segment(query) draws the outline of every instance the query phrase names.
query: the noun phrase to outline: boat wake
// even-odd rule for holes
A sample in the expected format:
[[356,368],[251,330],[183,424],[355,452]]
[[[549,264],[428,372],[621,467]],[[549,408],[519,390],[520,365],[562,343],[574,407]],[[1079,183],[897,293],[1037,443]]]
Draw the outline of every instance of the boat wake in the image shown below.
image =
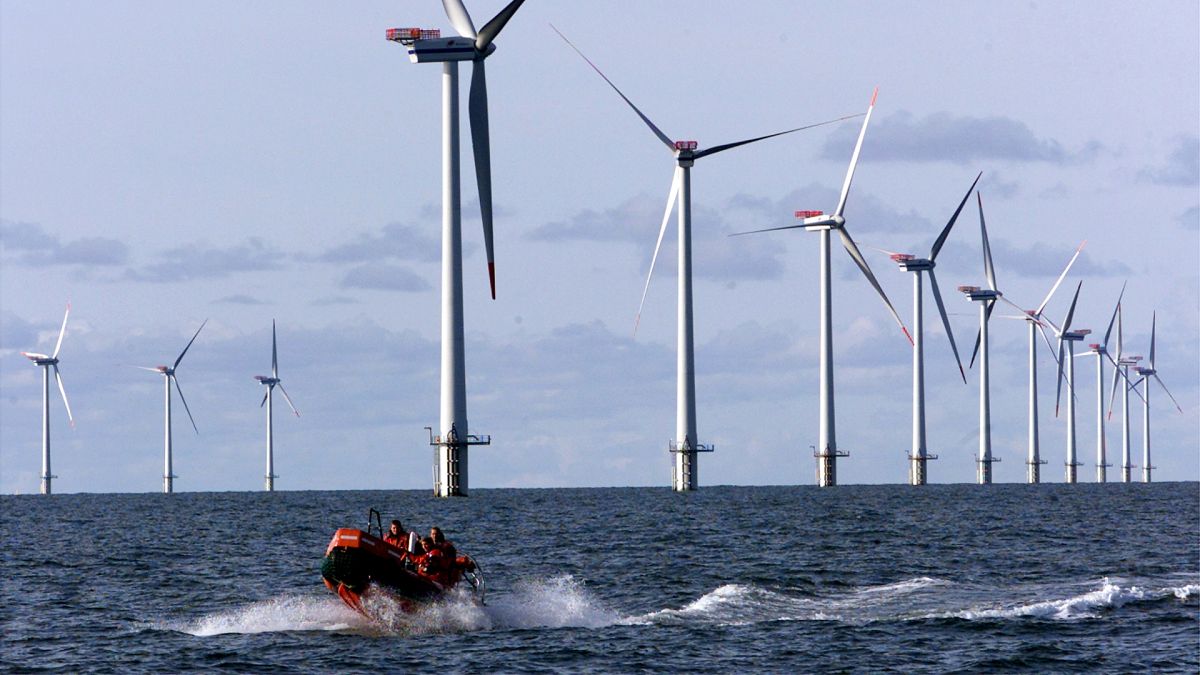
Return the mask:
[[326,594],[286,595],[188,621],[164,623],[155,627],[200,636],[295,631],[324,631],[371,635],[413,635],[538,628],[601,628],[614,625],[738,625],[793,621],[830,621],[853,625],[931,620],[989,621],[1015,619],[1061,620],[1068,621],[1090,619],[1126,605],[1169,602],[1200,606],[1200,579],[1189,579],[1176,585],[1140,583],[1115,578],[1066,586],[1024,586],[1006,589],[986,588],[926,577],[917,577],[889,584],[868,586],[826,594],[739,584],[721,586],[684,605],[626,617],[606,607],[574,577],[565,575],[522,583],[507,594],[491,596],[487,605],[478,605],[465,593],[451,596],[408,613],[386,596],[376,594],[363,603],[370,618],[360,615]]

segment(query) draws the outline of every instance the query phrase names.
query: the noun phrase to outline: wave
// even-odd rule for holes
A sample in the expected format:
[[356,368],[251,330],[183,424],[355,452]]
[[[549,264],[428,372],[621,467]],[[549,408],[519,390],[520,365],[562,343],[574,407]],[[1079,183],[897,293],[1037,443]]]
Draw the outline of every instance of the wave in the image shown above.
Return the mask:
[[970,609],[941,615],[941,618],[960,618],[969,620],[1026,617],[1060,620],[1075,620],[1097,618],[1103,611],[1118,608],[1132,603],[1153,602],[1171,598],[1186,600],[1194,596],[1200,596],[1200,585],[1192,584],[1175,587],[1162,587],[1150,589],[1135,585],[1126,585],[1104,578],[1099,589],[1064,598],[983,609]]
[[358,614],[331,595],[287,595],[186,621],[162,623],[157,628],[204,636],[293,631],[327,631],[374,635],[414,635],[516,629],[599,628],[616,625],[742,625],[780,621],[830,621],[853,625],[951,619],[972,621],[1034,618],[1070,621],[1095,618],[1105,612],[1131,604],[1169,601],[1196,604],[1200,597],[1200,582],[1177,585],[1138,585],[1122,579],[1101,579],[1098,587],[1061,598],[1063,585],[997,589],[966,585],[928,577],[916,577],[887,584],[860,587],[824,595],[745,584],[725,584],[680,607],[624,616],[604,605],[570,574],[521,583],[508,593],[491,596],[487,605],[479,605],[466,595],[454,595],[406,614],[394,601],[381,594],[365,599],[364,607],[371,619]]

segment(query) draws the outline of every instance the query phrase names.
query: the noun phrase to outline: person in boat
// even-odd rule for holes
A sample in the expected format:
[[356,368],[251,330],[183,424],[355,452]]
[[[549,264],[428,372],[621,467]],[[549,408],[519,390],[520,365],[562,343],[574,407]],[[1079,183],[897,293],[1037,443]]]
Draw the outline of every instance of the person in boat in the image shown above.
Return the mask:
[[429,536],[434,540],[434,545],[442,550],[447,566],[447,577],[452,585],[460,581],[464,572],[471,572],[475,570],[475,562],[468,556],[462,556],[458,555],[454,544],[445,538],[444,533],[437,527],[432,527]]
[[452,542],[448,541],[445,537],[444,533],[437,527],[432,527],[429,536],[433,541],[435,546],[442,550],[447,559],[454,560],[457,556],[457,552],[455,547]]
[[384,538],[385,542],[402,549],[407,549],[408,535],[400,520],[392,520],[390,526],[389,532],[385,534]]
[[422,554],[414,556],[406,553],[406,558],[415,564],[417,573],[432,580],[445,587],[452,586],[454,582],[451,572],[452,567],[451,560],[447,558],[443,550],[437,546],[432,537],[427,536],[421,539]]

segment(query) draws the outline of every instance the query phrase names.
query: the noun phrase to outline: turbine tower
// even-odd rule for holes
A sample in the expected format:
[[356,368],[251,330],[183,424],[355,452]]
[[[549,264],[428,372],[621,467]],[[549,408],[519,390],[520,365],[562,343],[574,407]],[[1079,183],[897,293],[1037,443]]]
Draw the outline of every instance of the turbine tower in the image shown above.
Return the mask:
[[172,400],[171,385],[173,381],[194,429],[198,435],[198,430],[176,377],[176,371],[188,350],[206,324],[207,318],[201,325],[171,366],[162,365],[157,367],[137,367],[143,370],[160,373],[164,376],[164,462],[163,489],[164,493],[169,494],[173,492],[173,479],[178,476],[173,474],[172,467]]
[[1001,460],[992,456],[991,447],[990,388],[989,340],[988,325],[997,300],[1002,298],[1002,294],[997,288],[993,263],[982,206],[981,195],[977,192],[977,200],[979,209],[984,270],[988,288],[984,290],[977,286],[959,286],[958,290],[966,295],[971,302],[980,302],[980,327],[970,365],[973,366],[977,354],[982,368],[979,370],[980,394],[979,427],[980,431],[979,448],[976,459],[977,463],[977,483],[982,484],[992,484],[992,464]]
[[1175,405],[1178,411],[1182,414],[1182,409],[1167,388],[1157,373],[1155,362],[1155,348],[1156,312],[1152,316],[1152,332],[1150,349],[1148,357],[1150,368],[1136,367],[1135,371],[1141,376],[1137,384],[1144,383],[1143,400],[1144,409],[1143,452],[1143,482],[1151,483],[1152,471],[1155,467],[1151,464],[1150,443],[1150,378],[1154,378]]
[[274,472],[273,453],[273,403],[272,398],[273,390],[277,385],[283,394],[288,405],[298,418],[299,414],[283,386],[278,375],[277,344],[275,321],[272,321],[272,376],[253,376],[259,383],[267,387],[260,407],[265,406],[267,418],[267,450],[266,459],[265,490],[271,493],[274,489],[274,479],[278,477]]
[[852,115],[771,134],[700,149],[694,140],[673,141],[652,122],[597,66],[560,32],[554,27],[555,32],[600,75],[637,115],[674,156],[676,164],[661,225],[635,322],[636,332],[654,268],[672,212],[678,207],[678,242],[677,368],[677,414],[675,438],[669,442],[669,450],[673,456],[672,486],[675,491],[686,492],[698,488],[697,453],[715,451],[715,446],[700,443],[697,430],[693,325],[691,238],[691,192],[690,171],[696,161],[707,156],[759,141],[856,117]]
[[875,88],[854,148],[835,211],[831,214],[810,210],[796,211],[794,215],[802,221],[798,224],[739,233],[743,234],[800,228],[819,234],[820,288],[820,327],[819,331],[820,353],[819,436],[814,455],[817,461],[817,483],[823,487],[837,485],[836,462],[838,457],[848,456],[847,452],[838,449],[836,442],[833,370],[831,277],[830,262],[830,230],[837,230],[844,247],[882,300],[894,319],[912,344],[913,339],[873,274],[867,262],[846,228],[844,213],[855,169],[859,159],[864,138],[879,90]]
[[1038,412],[1037,361],[1037,333],[1040,333],[1057,365],[1056,352],[1045,332],[1045,325],[1054,325],[1044,314],[1044,310],[1086,244],[1085,240],[1080,245],[1040,305],[1035,310],[1024,310],[1012,303],[1006,298],[1001,299],[1022,311],[1021,316],[1009,317],[1025,321],[1028,327],[1029,362],[1028,369],[1029,384],[1028,425],[1027,482],[1031,484],[1040,483],[1040,467],[1047,462],[1040,457]]
[[1081,356],[1095,356],[1097,363],[1097,446],[1096,483],[1106,483],[1106,469],[1111,465],[1107,461],[1105,425],[1104,394],[1104,379],[1103,366],[1105,358],[1113,364],[1115,377],[1120,375],[1120,368],[1117,362],[1108,354],[1107,349],[1112,330],[1116,321],[1125,288],[1124,283],[1102,342],[1089,344],[1089,351]]
[[46,495],[52,494],[52,480],[57,477],[51,474],[49,403],[50,369],[54,370],[54,377],[61,395],[72,429],[74,425],[73,418],[68,402],[59,367],[59,356],[70,311],[70,306],[68,302],[61,328],[52,355],[27,352],[20,352],[43,370],[42,405],[42,469],[40,487],[40,493]]
[[472,61],[472,72],[468,108],[491,295],[495,299],[495,278],[489,130],[485,61],[495,50],[494,40],[525,0],[512,0],[478,32],[461,0],[443,0],[444,9],[460,38],[441,38],[440,31],[415,28],[396,28],[387,30],[387,39],[404,45],[412,63],[441,63],[443,116],[442,141],[443,172],[442,177],[441,384],[439,434],[429,436],[435,453],[434,493],[437,497],[466,496],[468,492],[468,446],[490,445],[490,436],[469,435],[467,419],[463,309],[460,173],[459,168],[459,101],[458,62]]
[[927,481],[927,461],[938,457],[928,453],[926,439],[924,356],[922,274],[928,272],[934,298],[964,384],[966,380],[953,334],[934,272],[935,260],[970,195],[981,177],[982,172],[977,176],[948,222],[934,242],[928,259],[922,259],[910,254],[890,253],[892,260],[897,263],[901,271],[914,272],[913,359],[913,426],[912,449],[909,455],[910,464],[909,481],[911,485],[925,485]]
[[[1073,484],[1077,482],[1077,467],[1082,465],[1077,458],[1075,401],[1074,352],[1074,344],[1084,339],[1091,331],[1087,329],[1070,330],[1072,321],[1082,283],[1080,280],[1063,324],[1056,332],[1058,337],[1058,371],[1056,397],[1056,418],[1058,415],[1061,398],[1064,367],[1066,372],[1067,394],[1067,445],[1065,466],[1066,474],[1066,483]],[[1064,344],[1067,351],[1064,355]]]

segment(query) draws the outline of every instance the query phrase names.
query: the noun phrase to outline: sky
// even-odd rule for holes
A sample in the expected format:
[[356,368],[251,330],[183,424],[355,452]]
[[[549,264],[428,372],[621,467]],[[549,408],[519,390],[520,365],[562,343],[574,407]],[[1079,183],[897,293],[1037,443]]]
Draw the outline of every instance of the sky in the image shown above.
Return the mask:
[[[1152,316],[1157,318],[1157,368],[1183,413],[1156,388],[1151,398],[1155,480],[1200,480],[1200,9],[1195,2],[708,2],[570,3],[529,0],[500,35],[488,64],[498,298],[490,299],[466,123],[463,115],[464,272],[468,411],[472,433],[491,434],[492,446],[471,450],[471,487],[669,486],[675,403],[674,225],[668,233],[636,336],[633,323],[671,178],[673,159],[637,117],[549,27],[553,22],[669,136],[707,147],[864,111],[875,86],[880,93],[844,216],[904,323],[912,325],[912,281],[876,248],[924,255],[977,173],[1001,292],[1023,308],[1038,305],[1081,240],[1088,245],[1047,310],[1060,323],[1076,283],[1083,282],[1074,325],[1104,333],[1122,285],[1125,352],[1148,354]],[[175,402],[176,491],[261,490],[266,449],[261,386],[251,378],[269,372],[271,320],[278,323],[280,376],[301,414],[294,418],[276,401],[276,489],[430,489],[433,459],[425,430],[438,416],[441,102],[439,67],[413,64],[384,31],[401,25],[452,30],[439,2],[41,2],[0,2],[0,493],[36,492],[40,470],[40,373],[20,351],[51,352],[67,301],[73,306],[60,363],[76,424],[51,400],[55,492],[153,492],[161,489],[163,412],[160,376],[133,368],[171,363],[205,319],[209,320],[177,372],[199,434]],[[700,458],[700,484],[814,484],[817,425],[817,238],[799,229],[730,239],[733,232],[788,225],[798,209],[833,209],[860,123],[855,120],[772,139],[705,159],[692,172],[698,430],[717,450]],[[850,259],[835,243],[833,300],[837,427],[840,483],[904,483],[911,436],[911,348]],[[931,483],[973,482],[978,434],[978,372],[963,383],[927,294],[927,409]],[[995,481],[1025,480],[1027,330],[1001,306],[991,324]],[[978,211],[966,209],[938,258],[939,278],[958,344],[969,354],[978,311],[953,288],[983,282]],[[1066,419],[1054,416],[1054,363],[1040,344],[1042,479],[1063,481]],[[1095,360],[1078,358],[1080,480],[1093,481],[1096,452]],[[1120,409],[1107,427],[1108,461],[1120,464]],[[481,27],[504,3],[476,0],[467,5]],[[1131,413],[1134,464],[1141,465],[1141,403]]]

